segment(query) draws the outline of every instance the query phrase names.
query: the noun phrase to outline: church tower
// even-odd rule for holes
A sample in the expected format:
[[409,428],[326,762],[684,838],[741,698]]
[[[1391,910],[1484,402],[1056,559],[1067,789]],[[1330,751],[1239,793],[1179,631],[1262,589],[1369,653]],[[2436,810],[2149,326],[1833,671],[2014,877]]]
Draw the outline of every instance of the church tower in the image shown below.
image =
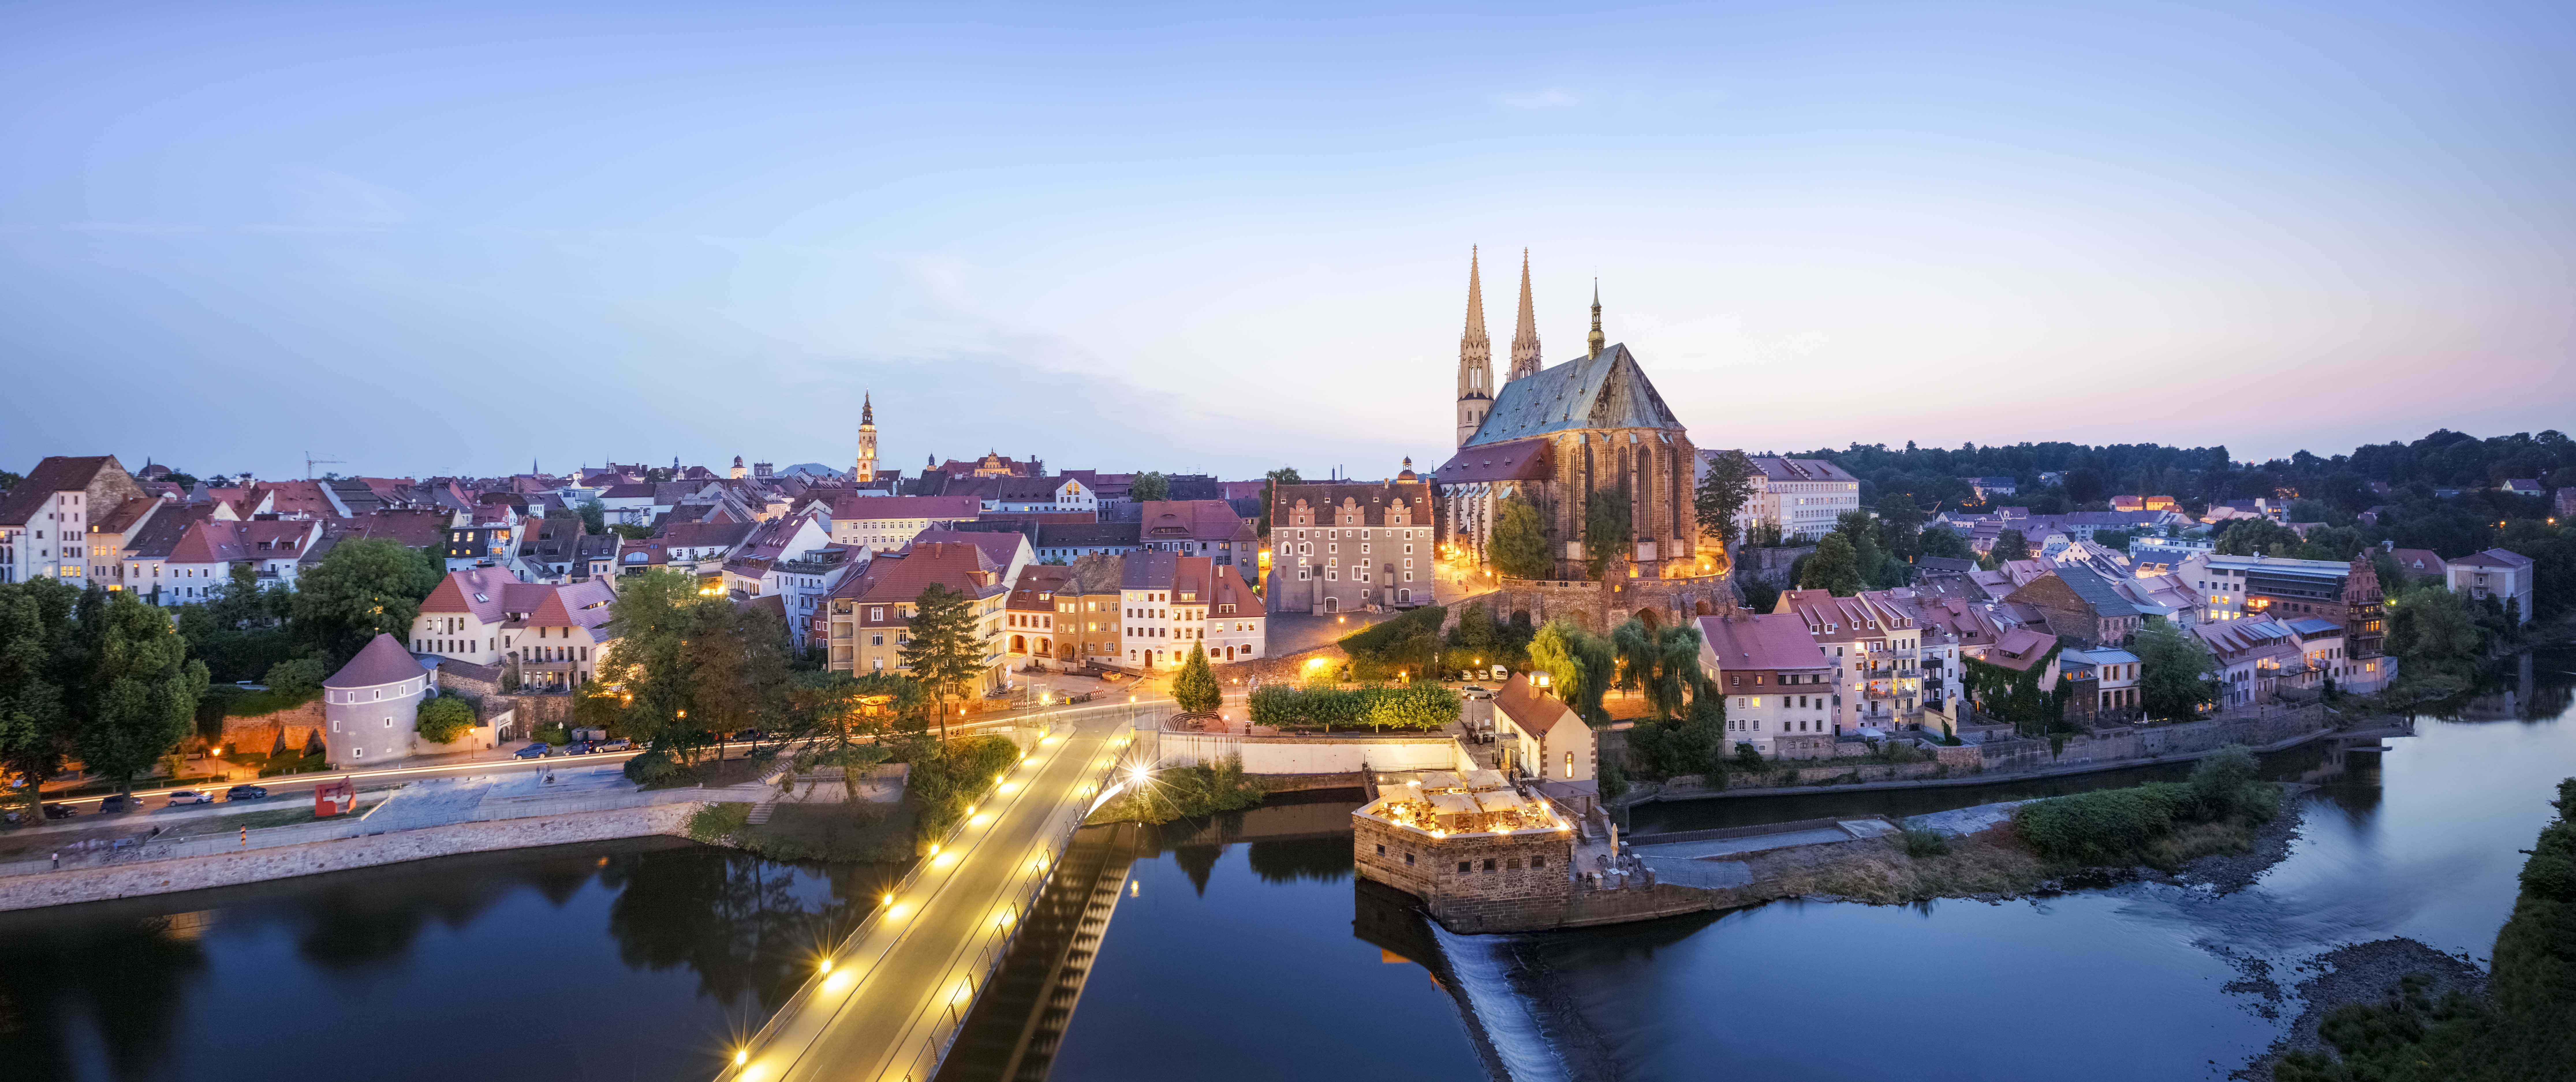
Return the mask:
[[1471,247],[1471,268],[1465,327],[1461,340],[1458,379],[1457,442],[1462,447],[1479,428],[1492,403],[1490,344],[1485,324],[1476,251]]
[[1523,269],[1520,285],[1517,329],[1511,344],[1510,365],[1506,382],[1537,374],[1543,364],[1540,342],[1535,327],[1532,292],[1529,271],[1528,253],[1525,248]]
[[1587,337],[1588,357],[1598,358],[1605,345],[1605,338],[1601,321],[1601,307],[1596,279],[1594,296],[1591,307],[1591,328]]
[[858,482],[873,482],[876,477],[877,447],[877,431],[873,420],[872,395],[863,395],[863,411],[858,433],[858,451],[852,479]]

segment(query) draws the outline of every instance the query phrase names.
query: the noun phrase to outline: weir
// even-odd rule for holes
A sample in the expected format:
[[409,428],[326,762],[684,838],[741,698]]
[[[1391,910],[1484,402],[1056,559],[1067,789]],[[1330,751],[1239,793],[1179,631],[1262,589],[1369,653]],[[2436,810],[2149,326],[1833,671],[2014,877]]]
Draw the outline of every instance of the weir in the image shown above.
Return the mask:
[[1134,737],[1127,704],[1067,711],[971,814],[886,897],[858,930],[816,963],[813,976],[734,1056],[718,1077],[726,1082],[814,1079],[930,1082],[958,1037],[963,1021],[988,990],[1015,942],[1034,921],[1062,919],[1045,915],[1047,887],[1063,872],[1066,883],[1083,882],[1086,913],[1108,868],[1062,869],[1076,830],[1105,790],[1112,789]]

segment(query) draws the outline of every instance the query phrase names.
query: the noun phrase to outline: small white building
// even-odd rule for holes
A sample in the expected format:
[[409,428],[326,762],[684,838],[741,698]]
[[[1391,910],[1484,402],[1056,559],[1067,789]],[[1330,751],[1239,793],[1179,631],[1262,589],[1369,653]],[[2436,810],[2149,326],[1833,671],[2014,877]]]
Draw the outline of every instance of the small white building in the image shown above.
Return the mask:
[[2527,557],[2503,549],[2491,548],[2468,556],[2446,561],[2447,584],[2450,590],[2481,600],[2493,598],[2501,601],[2519,624],[2528,624],[2532,617],[2534,562]]
[[1494,721],[1503,770],[1550,781],[1590,781],[1596,778],[1596,747],[1592,730],[1564,703],[1531,684],[1528,674],[1514,673],[1494,699]]

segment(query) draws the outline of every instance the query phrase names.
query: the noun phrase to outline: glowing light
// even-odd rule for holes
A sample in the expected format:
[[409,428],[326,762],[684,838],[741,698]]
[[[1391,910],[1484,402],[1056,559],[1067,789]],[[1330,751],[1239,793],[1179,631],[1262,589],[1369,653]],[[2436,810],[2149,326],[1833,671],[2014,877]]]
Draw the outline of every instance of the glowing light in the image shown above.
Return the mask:
[[823,985],[823,990],[828,994],[837,994],[845,990],[855,983],[856,977],[854,973],[847,970],[843,970],[827,978]]
[[737,1066],[742,1065],[747,1062],[747,1050],[737,1050],[734,1056],[734,1061]]
[[998,791],[1003,794],[1008,794],[1016,791],[1019,787],[1018,783],[1006,782],[999,786]]
[[881,904],[891,906],[894,900],[894,896],[889,892],[881,896]]
[[970,824],[979,826],[988,824],[993,818],[988,812],[987,814],[977,815],[970,818]]
[[946,867],[955,863],[957,859],[955,853],[945,853],[933,856],[932,861],[935,867]]
[[833,968],[833,963],[831,959],[825,958],[820,963],[820,971],[825,974],[831,973]]
[[1041,745],[1052,745],[1059,742],[1060,737],[1051,735],[1041,739]]
[[940,854],[941,846],[939,843],[933,843],[930,848],[929,853],[934,857]]

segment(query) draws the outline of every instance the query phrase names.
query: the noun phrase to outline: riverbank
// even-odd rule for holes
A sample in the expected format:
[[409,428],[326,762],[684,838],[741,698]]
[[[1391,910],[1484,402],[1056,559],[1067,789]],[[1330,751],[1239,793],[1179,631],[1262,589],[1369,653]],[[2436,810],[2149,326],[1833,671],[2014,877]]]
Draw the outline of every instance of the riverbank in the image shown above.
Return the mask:
[[543,817],[460,823],[244,851],[0,877],[0,911],[30,909],[253,883],[455,855],[663,834],[682,834],[695,803],[665,804]]
[[2244,1067],[2230,1073],[2229,1078],[2257,1082],[2274,1082],[2276,1065],[2292,1052],[2331,1056],[2333,1050],[2320,1031],[2326,1017],[2345,1005],[2383,1003],[2408,976],[2422,976],[2425,997],[2436,1001],[2453,992],[2482,997],[2487,987],[2488,973],[2466,958],[2448,955],[2410,938],[2392,938],[2344,946],[2313,959],[2303,967],[2316,973],[2294,988],[2304,1007],[2285,1034]]

